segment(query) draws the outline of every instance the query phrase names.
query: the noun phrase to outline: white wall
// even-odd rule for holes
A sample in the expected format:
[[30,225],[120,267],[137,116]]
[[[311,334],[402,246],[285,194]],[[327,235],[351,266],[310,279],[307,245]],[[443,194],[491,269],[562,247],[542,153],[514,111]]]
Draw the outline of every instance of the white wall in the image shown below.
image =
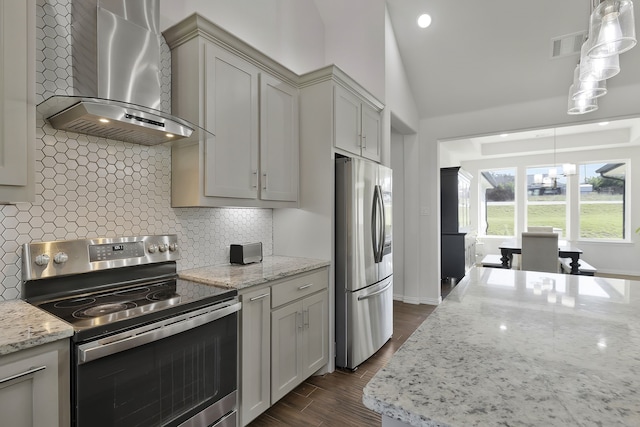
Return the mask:
[[328,64],[336,64],[345,72],[357,81],[380,101],[385,102],[385,71],[384,67],[385,55],[385,0],[314,0],[325,26],[325,59]]
[[[421,299],[418,268],[420,262],[419,241],[417,233],[418,226],[417,215],[406,213],[418,213],[419,207],[417,195],[420,187],[416,178],[419,172],[418,161],[418,153],[419,145],[417,133],[419,126],[419,116],[415,100],[408,81],[388,12],[385,11],[385,57],[386,105],[383,121],[385,132],[392,132],[389,137],[390,145],[390,164],[394,172],[394,297],[405,302],[414,303],[437,303],[437,301],[428,301]],[[402,199],[398,200],[399,193]]]
[[288,68],[299,74],[320,68],[328,63],[325,58],[324,26],[313,0],[162,0],[160,4],[160,26],[163,31],[196,11],[208,19]]
[[405,260],[405,243],[404,208],[405,204],[404,165],[404,139],[402,135],[392,130],[391,135],[391,166],[393,173],[392,177],[393,191],[392,209],[393,233],[393,265],[394,269],[393,286],[394,299],[403,300],[405,294],[404,290],[405,276],[404,272],[405,268],[404,264]]
[[[418,177],[421,184],[420,195],[420,203],[430,214],[419,217],[421,253],[420,278],[426,297],[438,299],[440,291],[440,224],[439,211],[440,207],[439,186],[439,141],[478,135],[485,135],[522,130],[553,127],[574,123],[589,122],[640,115],[640,105],[637,101],[640,96],[640,84],[612,88],[600,103],[600,109],[596,112],[583,116],[570,116],[566,114],[566,95],[534,102],[506,106],[462,114],[423,119],[420,125],[420,169]],[[639,266],[634,266],[636,273],[640,274]]]

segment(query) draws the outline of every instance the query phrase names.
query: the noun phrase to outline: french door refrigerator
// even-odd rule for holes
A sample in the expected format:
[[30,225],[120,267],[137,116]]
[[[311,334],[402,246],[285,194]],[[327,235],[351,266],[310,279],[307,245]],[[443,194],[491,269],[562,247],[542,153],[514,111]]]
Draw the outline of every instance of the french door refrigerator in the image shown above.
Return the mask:
[[389,340],[393,331],[392,228],[392,171],[388,168],[362,159],[340,158],[336,160],[336,319],[336,366],[353,369],[369,358]]

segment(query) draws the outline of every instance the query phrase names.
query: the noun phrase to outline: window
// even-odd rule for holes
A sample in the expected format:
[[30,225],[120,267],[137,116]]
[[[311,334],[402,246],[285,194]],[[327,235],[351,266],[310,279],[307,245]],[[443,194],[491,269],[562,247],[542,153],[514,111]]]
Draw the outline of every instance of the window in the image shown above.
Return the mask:
[[563,174],[562,168],[557,166],[546,166],[535,168],[527,168],[526,172],[527,178],[527,208],[526,212],[527,226],[551,226],[566,233],[566,179]]
[[597,163],[583,164],[579,166],[580,176],[580,195],[579,199],[580,225],[580,238],[593,239],[625,239],[625,211],[626,173],[627,167],[624,162],[613,162],[611,163]]
[[515,177],[516,173],[515,169],[503,169],[499,170],[492,170],[481,172],[481,181],[484,197],[484,213],[484,217],[482,223],[486,224],[485,235],[505,236],[513,236],[515,233]]

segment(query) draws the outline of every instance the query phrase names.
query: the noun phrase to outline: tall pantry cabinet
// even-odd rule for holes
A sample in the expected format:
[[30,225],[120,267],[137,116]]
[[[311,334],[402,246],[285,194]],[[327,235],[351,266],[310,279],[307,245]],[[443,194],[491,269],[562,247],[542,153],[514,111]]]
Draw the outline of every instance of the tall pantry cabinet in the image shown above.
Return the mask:
[[476,236],[471,228],[470,213],[470,189],[472,176],[459,167],[441,168],[441,275],[443,280],[455,279],[456,282],[460,281],[475,262],[475,244]]

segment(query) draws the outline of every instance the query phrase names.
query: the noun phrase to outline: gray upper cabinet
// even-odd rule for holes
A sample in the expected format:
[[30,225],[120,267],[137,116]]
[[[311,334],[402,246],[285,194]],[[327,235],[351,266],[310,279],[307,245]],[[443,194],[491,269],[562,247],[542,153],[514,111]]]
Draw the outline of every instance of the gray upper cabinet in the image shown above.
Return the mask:
[[35,160],[35,4],[34,0],[24,1],[0,0],[0,203],[30,202],[34,200]]
[[298,102],[297,75],[288,70],[196,13],[163,33],[172,51],[172,112],[206,129],[215,135],[196,143],[175,145],[172,149],[172,206],[298,207]]
[[261,73],[260,78],[260,161],[261,183],[260,192],[262,200],[283,201],[289,201],[293,202],[298,200],[299,130],[298,89],[266,73]]
[[381,112],[366,102],[354,92],[336,84],[334,96],[335,147],[348,152],[374,161],[379,162],[381,157]]

